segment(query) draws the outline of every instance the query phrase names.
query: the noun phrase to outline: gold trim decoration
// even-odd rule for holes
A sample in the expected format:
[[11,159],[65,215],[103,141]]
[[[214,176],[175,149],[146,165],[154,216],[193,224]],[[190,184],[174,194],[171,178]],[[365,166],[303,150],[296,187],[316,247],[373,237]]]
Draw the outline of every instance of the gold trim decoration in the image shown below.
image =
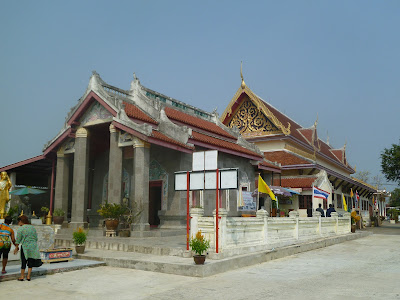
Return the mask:
[[88,131],[84,128],[83,127],[79,128],[76,132],[76,137],[79,138],[87,138],[88,134]]
[[234,117],[231,120],[227,126],[231,128],[237,127],[243,136],[260,136],[274,134],[278,134],[282,133],[270,120],[266,118],[264,114],[257,108],[251,100],[246,99],[241,105],[236,112]]
[[133,141],[133,147],[136,148],[150,148],[150,144],[147,142],[135,137]]
[[220,119],[223,123],[227,116],[231,116],[232,112],[232,108],[235,103],[244,92],[254,104],[257,108],[260,111],[271,121],[273,125],[280,129],[282,133],[286,135],[290,135],[291,131],[290,129],[291,125],[289,122],[287,127],[284,126],[266,106],[263,101],[261,101],[246,85],[242,89],[242,85],[237,91],[230,102],[228,106],[225,110]]
[[242,60],[241,62],[240,73],[242,81],[241,83],[241,87],[243,90],[246,86],[246,84],[245,84],[242,72]]
[[294,153],[300,156],[310,159],[314,161],[316,161],[316,157],[315,153],[313,154],[307,152],[299,149],[290,145],[286,144],[284,148],[285,149]]
[[112,124],[110,124],[109,129],[110,133],[116,133],[117,131],[116,127]]

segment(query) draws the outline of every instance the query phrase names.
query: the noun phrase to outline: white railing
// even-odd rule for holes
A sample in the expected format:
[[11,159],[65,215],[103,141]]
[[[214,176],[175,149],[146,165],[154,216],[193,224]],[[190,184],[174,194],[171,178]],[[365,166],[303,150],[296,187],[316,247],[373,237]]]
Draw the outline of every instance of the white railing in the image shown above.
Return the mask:
[[[294,244],[298,242],[351,233],[350,213],[346,213],[342,218],[336,213],[332,213],[330,218],[321,217],[318,212],[312,217],[299,217],[298,211],[293,211],[289,213],[289,217],[268,217],[267,211],[263,210],[257,211],[256,217],[227,217],[227,211],[220,208],[219,213],[220,218],[219,223],[219,250],[232,249],[244,247],[259,246],[264,246],[270,248]],[[193,236],[200,230],[210,242],[211,249],[215,249],[215,238],[216,219],[214,210],[214,217],[203,217],[204,210],[199,208],[194,208],[190,210],[191,220],[191,230],[190,235]]]

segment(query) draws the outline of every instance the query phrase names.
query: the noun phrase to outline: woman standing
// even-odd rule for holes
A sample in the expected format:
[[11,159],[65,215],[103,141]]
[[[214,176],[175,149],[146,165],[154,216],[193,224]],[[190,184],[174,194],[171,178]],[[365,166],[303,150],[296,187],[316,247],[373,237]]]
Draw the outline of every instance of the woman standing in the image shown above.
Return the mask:
[[31,225],[29,223],[27,216],[23,215],[18,217],[18,224],[20,227],[17,234],[16,243],[16,247],[13,254],[16,254],[19,250],[19,244],[21,244],[21,275],[18,281],[23,281],[26,267],[28,264],[28,269],[27,280],[30,281],[31,277],[32,267],[40,267],[42,264],[40,257],[37,234],[36,229]]

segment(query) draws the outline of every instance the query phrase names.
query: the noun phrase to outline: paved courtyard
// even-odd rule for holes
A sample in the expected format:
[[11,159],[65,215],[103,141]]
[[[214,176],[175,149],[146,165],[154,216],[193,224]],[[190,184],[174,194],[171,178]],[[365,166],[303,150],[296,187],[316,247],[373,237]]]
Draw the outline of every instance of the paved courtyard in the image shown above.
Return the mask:
[[8,299],[114,299],[220,299],[400,299],[400,224],[368,229],[375,233],[371,236],[292,256],[249,267],[204,278],[197,278],[109,267],[99,267],[33,278],[30,282],[9,281],[0,283],[1,298]]

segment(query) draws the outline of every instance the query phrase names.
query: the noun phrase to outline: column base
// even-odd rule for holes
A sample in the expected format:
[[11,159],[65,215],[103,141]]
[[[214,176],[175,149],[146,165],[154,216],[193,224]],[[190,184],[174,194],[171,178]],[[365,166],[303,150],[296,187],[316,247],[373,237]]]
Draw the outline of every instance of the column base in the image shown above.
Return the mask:
[[88,223],[86,222],[70,222],[68,227],[70,228],[77,229],[80,227],[84,228],[84,229],[88,228]]
[[140,223],[138,224],[132,225],[132,226],[131,230],[134,231],[149,231],[150,229],[150,224],[148,223]]

